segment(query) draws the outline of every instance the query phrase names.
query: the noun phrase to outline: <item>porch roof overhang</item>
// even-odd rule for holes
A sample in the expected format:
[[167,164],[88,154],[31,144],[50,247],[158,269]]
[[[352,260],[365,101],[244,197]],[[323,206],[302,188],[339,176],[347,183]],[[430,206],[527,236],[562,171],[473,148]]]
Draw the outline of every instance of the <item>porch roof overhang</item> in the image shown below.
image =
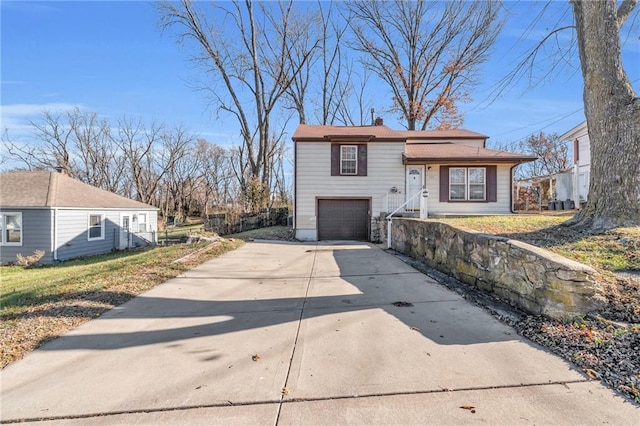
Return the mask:
[[403,164],[413,164],[436,163],[440,164],[453,163],[505,163],[516,164],[535,161],[538,157],[495,150],[447,142],[447,143],[407,144],[403,156]]

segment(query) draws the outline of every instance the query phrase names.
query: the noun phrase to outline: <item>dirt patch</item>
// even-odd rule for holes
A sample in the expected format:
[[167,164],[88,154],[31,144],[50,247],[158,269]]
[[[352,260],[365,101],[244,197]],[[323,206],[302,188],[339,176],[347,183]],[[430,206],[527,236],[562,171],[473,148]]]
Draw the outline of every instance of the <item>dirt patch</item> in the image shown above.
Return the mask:
[[261,228],[226,236],[229,237],[241,239],[246,241],[259,240],[295,241],[296,241],[294,229],[286,226],[272,226],[274,227]]

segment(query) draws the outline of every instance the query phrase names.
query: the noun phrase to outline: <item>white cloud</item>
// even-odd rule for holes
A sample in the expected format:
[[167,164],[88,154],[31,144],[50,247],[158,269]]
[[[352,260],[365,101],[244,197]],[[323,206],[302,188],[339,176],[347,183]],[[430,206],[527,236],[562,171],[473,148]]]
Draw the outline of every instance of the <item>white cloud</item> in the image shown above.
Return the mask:
[[35,119],[46,111],[54,113],[61,113],[72,110],[76,108],[84,109],[83,105],[79,104],[59,103],[47,103],[43,104],[20,104],[2,105],[0,108],[0,126],[3,133],[6,129],[11,137],[15,138],[31,132],[29,121]]

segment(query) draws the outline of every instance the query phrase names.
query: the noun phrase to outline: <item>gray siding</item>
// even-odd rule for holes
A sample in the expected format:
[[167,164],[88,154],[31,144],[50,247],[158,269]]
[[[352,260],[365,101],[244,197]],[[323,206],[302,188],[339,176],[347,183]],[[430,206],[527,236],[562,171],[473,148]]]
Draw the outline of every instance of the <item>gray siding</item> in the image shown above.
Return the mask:
[[45,251],[45,255],[40,262],[45,263],[49,263],[53,261],[52,246],[51,210],[47,209],[0,209],[3,212],[17,212],[22,213],[22,246],[0,246],[0,258],[3,265],[16,262],[16,255],[19,253],[25,256],[31,255],[36,250],[41,250]]
[[[120,223],[120,216],[121,210],[83,210],[59,209],[57,243],[58,241],[58,260],[68,260],[76,257],[107,253],[117,248],[119,243]],[[104,238],[99,240],[88,240],[88,222],[90,214],[100,214],[104,215]],[[157,231],[157,211],[134,210],[133,213],[142,212],[149,213],[148,224],[150,230]]]

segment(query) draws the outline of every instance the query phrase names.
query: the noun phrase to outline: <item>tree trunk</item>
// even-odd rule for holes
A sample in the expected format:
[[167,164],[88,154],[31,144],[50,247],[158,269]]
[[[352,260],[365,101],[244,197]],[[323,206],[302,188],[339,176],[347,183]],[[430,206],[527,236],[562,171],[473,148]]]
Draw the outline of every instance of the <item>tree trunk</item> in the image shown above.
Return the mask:
[[619,30],[615,0],[599,1],[573,0],[572,4],[576,23],[578,44],[584,82],[584,102],[591,146],[591,174],[587,206],[576,216],[573,222],[576,226],[596,231],[600,231],[621,226],[640,226],[640,101],[635,94],[622,65]]

